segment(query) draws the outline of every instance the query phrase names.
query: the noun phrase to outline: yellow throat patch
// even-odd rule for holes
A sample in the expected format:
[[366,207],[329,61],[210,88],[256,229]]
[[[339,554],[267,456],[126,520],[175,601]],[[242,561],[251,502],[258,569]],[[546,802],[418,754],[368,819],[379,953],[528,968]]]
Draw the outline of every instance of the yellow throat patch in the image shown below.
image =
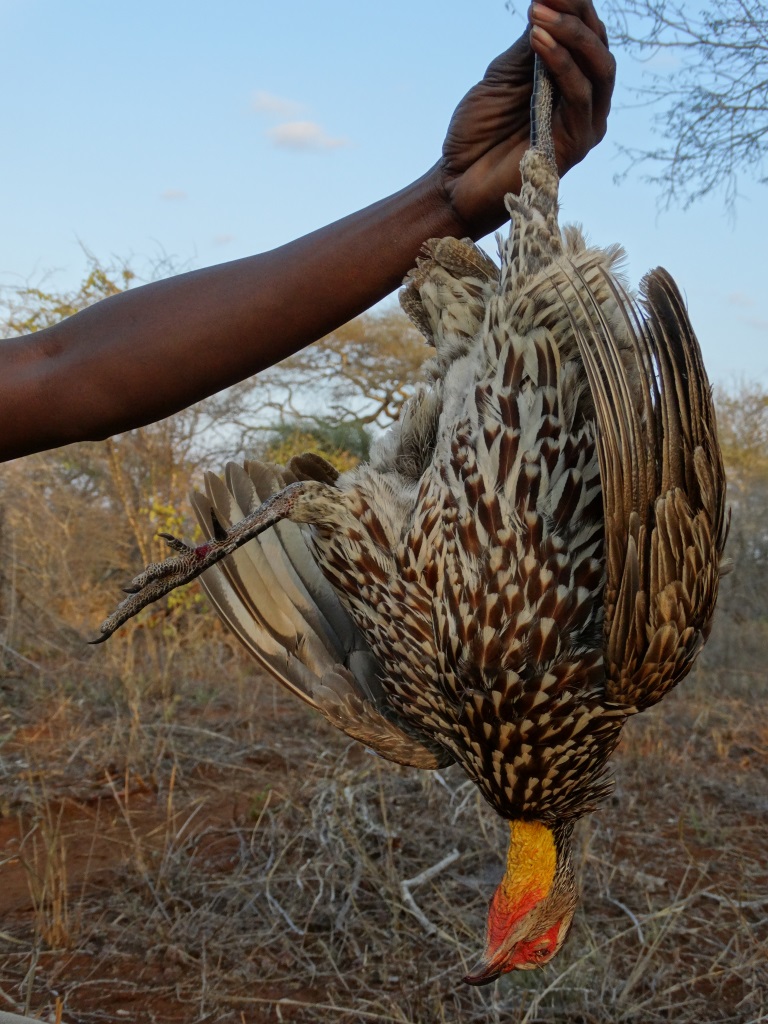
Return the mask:
[[510,905],[528,909],[537,902],[547,896],[550,891],[555,877],[557,857],[554,835],[542,822],[509,821],[510,839],[507,857],[507,869],[500,885]]

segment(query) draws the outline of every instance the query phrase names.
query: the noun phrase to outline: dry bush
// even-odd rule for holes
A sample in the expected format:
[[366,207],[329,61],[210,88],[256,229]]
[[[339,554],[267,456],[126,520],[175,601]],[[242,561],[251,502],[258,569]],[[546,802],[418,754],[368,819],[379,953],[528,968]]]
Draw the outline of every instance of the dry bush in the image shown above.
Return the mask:
[[763,514],[767,477],[764,445],[746,451],[766,404],[757,393],[753,403],[722,404],[734,499],[731,553],[737,569],[726,581],[713,641],[688,681],[659,707],[629,723],[616,763],[617,785],[613,799],[581,827],[579,850],[584,899],[565,952],[544,971],[508,976],[487,989],[470,989],[459,982],[481,950],[488,897],[501,874],[506,830],[458,770],[417,774],[380,761],[343,737],[256,672],[195,591],[144,614],[103,647],[84,646],[123,583],[147,556],[158,557],[157,527],[193,533],[183,494],[203,459],[196,439],[207,421],[201,412],[100,445],[87,445],[9,465],[0,474],[0,984],[0,1011],[32,1010],[64,1024],[288,1021],[561,1024],[753,1024],[768,1020],[768,738],[764,660],[768,625]]
[[[766,702],[766,684],[703,667],[660,707],[629,724],[617,763],[617,789],[612,802],[582,826],[579,845],[584,899],[564,954],[545,971],[506,977],[488,989],[469,989],[458,981],[480,951],[488,897],[502,870],[504,827],[459,772],[416,773],[382,762],[335,732],[305,708],[257,677],[235,651],[205,663],[199,646],[173,681],[173,698],[145,696],[134,701],[101,692],[97,677],[64,689],[52,671],[3,681],[2,692],[15,697],[4,762],[4,854],[0,854],[0,904],[5,912],[0,931],[0,1008],[52,1011],[59,999],[65,1023],[242,1021],[555,1022],[724,1022],[746,1024],[767,1019],[768,883],[766,800],[768,728],[753,712]],[[406,885],[455,852],[459,856],[420,884]],[[57,899],[40,900],[40,886],[58,874]]]

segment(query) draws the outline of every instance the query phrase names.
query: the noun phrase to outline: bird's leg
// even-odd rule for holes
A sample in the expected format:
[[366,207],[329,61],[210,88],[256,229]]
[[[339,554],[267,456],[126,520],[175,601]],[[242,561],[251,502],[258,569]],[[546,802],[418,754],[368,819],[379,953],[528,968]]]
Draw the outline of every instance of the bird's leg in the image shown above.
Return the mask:
[[563,244],[558,222],[558,200],[559,182],[552,129],[552,117],[554,98],[554,86],[548,71],[537,55],[534,67],[534,83],[531,104],[531,145],[520,162],[522,186],[519,198],[510,193],[505,201],[512,220],[510,235],[502,252],[501,290],[508,302],[527,287],[530,280],[543,270],[562,254]]
[[533,90],[531,100],[531,148],[545,155],[552,167],[556,167],[554,142],[552,131],[552,118],[554,99],[554,87],[550,74],[537,54],[534,64],[534,75]]
[[555,94],[554,85],[549,73],[537,55],[534,66],[534,82],[531,103],[531,147],[522,159],[520,167],[523,185],[520,196],[521,203],[541,213],[551,234],[559,237],[559,230],[557,221],[559,177],[556,162],[554,141],[552,131],[552,119]]
[[100,636],[90,643],[100,643],[109,638],[113,632],[142,609],[177,588],[189,582],[247,542],[281,520],[294,516],[306,492],[314,491],[319,485],[296,482],[284,488],[227,530],[221,525],[212,511],[214,538],[198,546],[191,546],[169,534],[159,534],[177,554],[160,563],[152,563],[136,576],[124,590],[130,594],[100,626]]

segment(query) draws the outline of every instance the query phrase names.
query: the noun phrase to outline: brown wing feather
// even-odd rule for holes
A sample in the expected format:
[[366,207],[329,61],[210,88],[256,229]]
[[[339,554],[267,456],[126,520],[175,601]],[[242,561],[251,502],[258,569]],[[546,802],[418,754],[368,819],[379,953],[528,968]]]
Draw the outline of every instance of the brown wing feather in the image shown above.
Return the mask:
[[[420,768],[438,768],[454,760],[442,747],[394,714],[382,701],[378,665],[348,612],[320,572],[297,524],[285,521],[247,543],[201,576],[201,582],[217,612],[258,663],[287,689],[324,715],[333,725],[390,760]],[[206,476],[206,494],[195,493],[191,498],[199,521],[207,537],[214,537],[214,517],[226,529],[294,479],[292,472],[252,461],[243,468],[231,463],[227,468],[226,483],[211,473]]]
[[[640,303],[633,299],[611,275],[605,277],[615,297],[618,317],[609,320],[582,280],[575,288],[580,308],[572,311],[572,324],[588,375],[599,427],[598,444],[605,515],[607,570],[605,597],[605,633],[606,690],[609,700],[640,711],[654,704],[687,674],[710,631],[721,571],[721,560],[727,532],[724,470],[717,438],[714,405],[700,350],[678,289],[666,271],[657,268],[642,281]],[[627,351],[633,352],[633,365],[627,365]]]

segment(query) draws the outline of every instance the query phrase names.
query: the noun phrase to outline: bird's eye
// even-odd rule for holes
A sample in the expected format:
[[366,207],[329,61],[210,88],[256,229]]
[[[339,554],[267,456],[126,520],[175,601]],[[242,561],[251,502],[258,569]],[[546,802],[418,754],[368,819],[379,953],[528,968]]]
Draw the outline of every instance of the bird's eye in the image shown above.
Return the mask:
[[537,948],[533,950],[533,954],[535,958],[540,959],[549,956],[550,952],[549,946],[543,946]]

